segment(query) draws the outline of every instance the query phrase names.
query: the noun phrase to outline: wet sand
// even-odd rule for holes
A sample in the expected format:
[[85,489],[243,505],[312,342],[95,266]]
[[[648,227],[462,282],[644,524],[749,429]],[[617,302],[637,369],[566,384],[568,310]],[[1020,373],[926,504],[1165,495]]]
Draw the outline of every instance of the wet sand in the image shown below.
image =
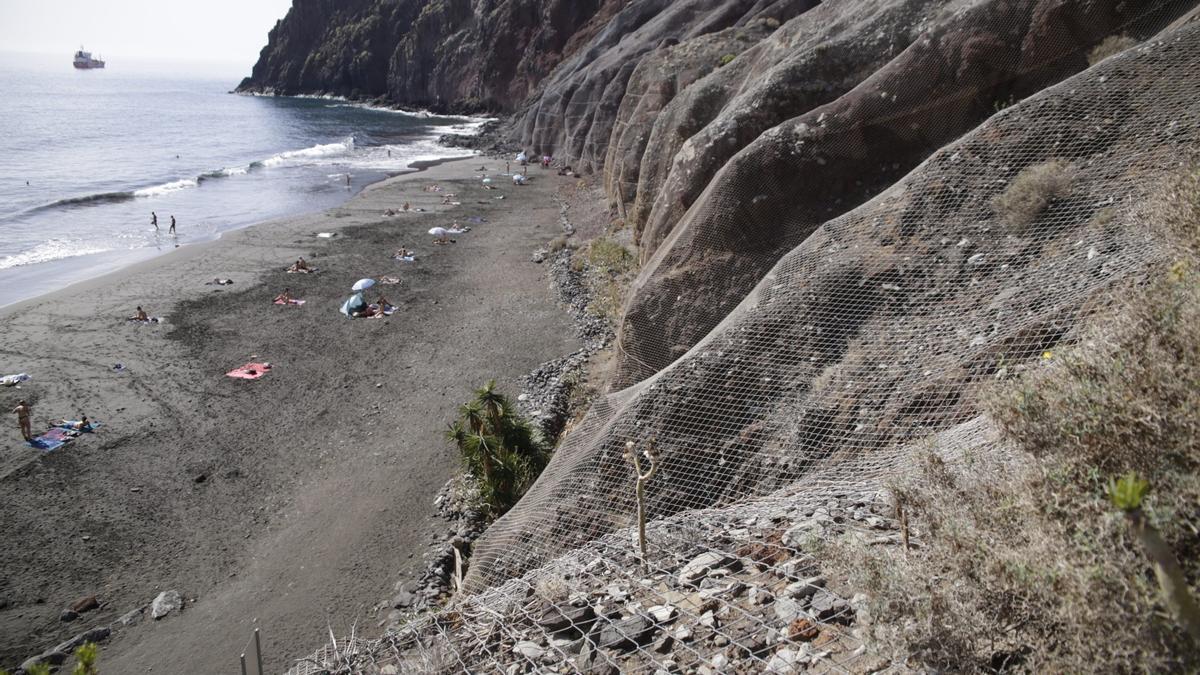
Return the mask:
[[[101,651],[102,672],[236,673],[238,656],[255,626],[261,628],[268,671],[278,671],[324,642],[327,622],[341,634],[354,623],[371,632],[381,617],[374,609],[402,573],[416,570],[431,533],[432,498],[458,465],[441,432],[472,388],[493,377],[515,395],[518,376],[577,347],[570,320],[556,304],[543,268],[529,261],[532,249],[559,234],[554,188],[570,179],[534,169],[532,184],[520,188],[497,176],[498,190],[484,190],[473,168],[503,169],[496,161],[470,157],[378,183],[333,211],[263,223],[1,311],[0,371],[32,374],[21,389],[0,388],[8,419],[0,454],[0,667],[13,668],[26,658],[93,626],[107,624],[170,588],[189,599],[182,613],[118,629]],[[84,412],[105,426],[58,450],[43,454],[22,444],[11,408],[21,396],[33,403],[35,431],[49,420]],[[399,275],[402,284],[377,287],[400,308],[391,318],[349,320],[337,311],[357,278]],[[452,244],[433,246],[427,229],[474,216],[487,219]],[[259,381],[232,380],[222,374],[248,361],[270,361],[274,369]],[[75,599],[96,594],[103,606],[67,624],[58,615]],[[140,326],[123,320],[140,304],[165,322]],[[284,274],[299,254],[322,270],[315,275]],[[434,182],[457,194],[461,206],[441,206],[442,194],[421,190]],[[284,307],[270,302],[286,286],[307,304]],[[417,262],[401,263],[389,257],[401,244],[417,251]],[[381,215],[407,201],[430,212]],[[231,286],[206,286],[215,276],[235,279]],[[315,237],[323,230],[340,233],[333,240]]]

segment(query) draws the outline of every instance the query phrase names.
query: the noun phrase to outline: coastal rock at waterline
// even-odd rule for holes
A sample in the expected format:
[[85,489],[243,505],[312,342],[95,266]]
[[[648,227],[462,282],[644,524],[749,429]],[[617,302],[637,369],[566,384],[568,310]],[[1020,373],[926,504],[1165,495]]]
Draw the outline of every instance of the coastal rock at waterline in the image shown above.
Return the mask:
[[173,611],[178,611],[182,609],[183,604],[183,600],[178,591],[172,590],[161,592],[151,603],[150,609],[152,618],[157,620],[162,618]]

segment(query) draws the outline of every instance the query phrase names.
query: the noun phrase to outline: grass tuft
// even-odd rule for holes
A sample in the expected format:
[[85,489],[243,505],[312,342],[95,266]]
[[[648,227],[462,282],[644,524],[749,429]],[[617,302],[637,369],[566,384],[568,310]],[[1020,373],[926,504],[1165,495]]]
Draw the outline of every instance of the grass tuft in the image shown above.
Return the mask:
[[1001,219],[1018,231],[1024,231],[1057,198],[1063,197],[1070,193],[1075,174],[1074,167],[1062,160],[1052,160],[1027,167],[1015,177],[1004,192],[994,198],[992,204],[994,209]]
[[1088,61],[1089,65],[1093,66],[1111,56],[1126,50],[1138,44],[1137,40],[1128,36],[1118,35],[1110,35],[1095,47],[1091,51],[1088,56]]

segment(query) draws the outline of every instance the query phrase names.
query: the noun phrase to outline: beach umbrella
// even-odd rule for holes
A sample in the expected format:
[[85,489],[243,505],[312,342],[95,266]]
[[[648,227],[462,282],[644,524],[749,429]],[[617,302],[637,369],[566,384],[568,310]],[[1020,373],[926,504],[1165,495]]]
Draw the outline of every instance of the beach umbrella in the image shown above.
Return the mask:
[[370,278],[363,278],[358,281],[352,286],[352,290],[357,291],[361,291],[366,290],[370,288],[376,284],[375,280]]

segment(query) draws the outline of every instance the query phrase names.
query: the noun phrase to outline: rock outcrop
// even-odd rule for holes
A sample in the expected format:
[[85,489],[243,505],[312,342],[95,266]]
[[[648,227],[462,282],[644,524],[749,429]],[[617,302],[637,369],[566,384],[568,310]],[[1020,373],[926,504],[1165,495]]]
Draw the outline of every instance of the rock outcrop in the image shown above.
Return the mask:
[[[536,152],[558,155],[583,171],[597,171],[603,168],[608,146],[632,75],[641,60],[655,50],[758,21],[779,22],[801,13],[815,4],[812,0],[780,0],[774,3],[757,0],[637,0],[627,4],[571,58],[563,62],[541,83],[537,95],[517,114],[513,132]],[[687,48],[674,52],[681,57],[674,63],[687,68],[705,67],[694,55],[702,55],[724,42],[727,54],[739,51],[738,42],[751,38],[753,32],[734,32],[706,41],[709,45],[696,47],[690,59]]]
[[417,0],[296,0],[287,16],[274,27],[253,71],[239,86],[237,91],[274,94],[330,94],[359,99],[380,99],[394,104],[452,112],[504,111],[514,109],[556,65],[603,25],[620,3],[615,0],[439,0],[432,2]]
[[[869,200],[936,150],[1010,104],[1087,67],[1089,50],[1107,37],[1139,22],[1162,25],[1173,16],[1169,5],[1157,13],[1121,2],[1026,0],[1014,2],[916,3],[905,11],[902,3],[895,3],[888,19],[920,20],[921,31],[882,32],[869,20],[857,25],[884,40],[848,39],[859,65],[883,64],[844,95],[757,133],[787,109],[772,110],[752,93],[750,103],[731,105],[680,147],[641,236],[645,246],[655,252],[646,260],[620,330],[622,387],[647,377],[674,361],[719,323],[783,254],[805,240],[819,224]],[[761,91],[802,88],[811,78],[765,85]],[[882,62],[898,39],[913,39],[895,58]],[[831,54],[816,43],[820,62],[836,62],[846,50]],[[883,53],[873,59],[860,55],[873,47]]]
[[[1108,291],[1171,255],[1169,238],[1141,219],[1140,208],[1182,162],[1194,161],[1200,137],[1200,111],[1189,85],[1169,74],[1194,70],[1200,57],[1200,26],[1192,25],[1104,62],[992,116],[957,141],[939,149],[911,173],[865,204],[795,235],[771,229],[767,211],[754,221],[756,196],[775,201],[777,218],[787,213],[780,201],[809,191],[784,158],[794,152],[803,163],[827,156],[827,167],[859,157],[864,145],[823,146],[820,123],[773,130],[759,141],[766,164],[726,167],[715,180],[734,170],[748,173],[719,196],[749,234],[732,227],[708,235],[709,246],[694,248],[696,260],[712,269],[737,267],[744,256],[762,262],[788,236],[794,245],[774,264],[738,278],[743,283],[762,278],[703,340],[654,375],[601,400],[564,441],[547,470],[522,501],[479,540],[467,580],[469,589],[492,587],[615,530],[630,527],[634,508],[631,472],[622,456],[626,443],[656,443],[661,457],[658,477],[646,486],[650,518],[724,505],[794,486],[821,474],[861,481],[886,474],[904,447],[932,433],[970,422],[980,414],[979,394],[988,382],[1032,366],[1062,342],[1074,340],[1080,323],[1104,305]],[[1000,211],[996,200],[1028,167],[1048,163],[1060,167],[1069,189],[1019,228]],[[937,83],[945,59],[932,40],[912,51]],[[939,122],[911,128],[911,118],[896,114],[892,133],[942,134]],[[686,312],[698,294],[695,285],[660,306]],[[822,148],[814,157],[803,150],[809,142]],[[938,121],[962,123],[947,112]]]

